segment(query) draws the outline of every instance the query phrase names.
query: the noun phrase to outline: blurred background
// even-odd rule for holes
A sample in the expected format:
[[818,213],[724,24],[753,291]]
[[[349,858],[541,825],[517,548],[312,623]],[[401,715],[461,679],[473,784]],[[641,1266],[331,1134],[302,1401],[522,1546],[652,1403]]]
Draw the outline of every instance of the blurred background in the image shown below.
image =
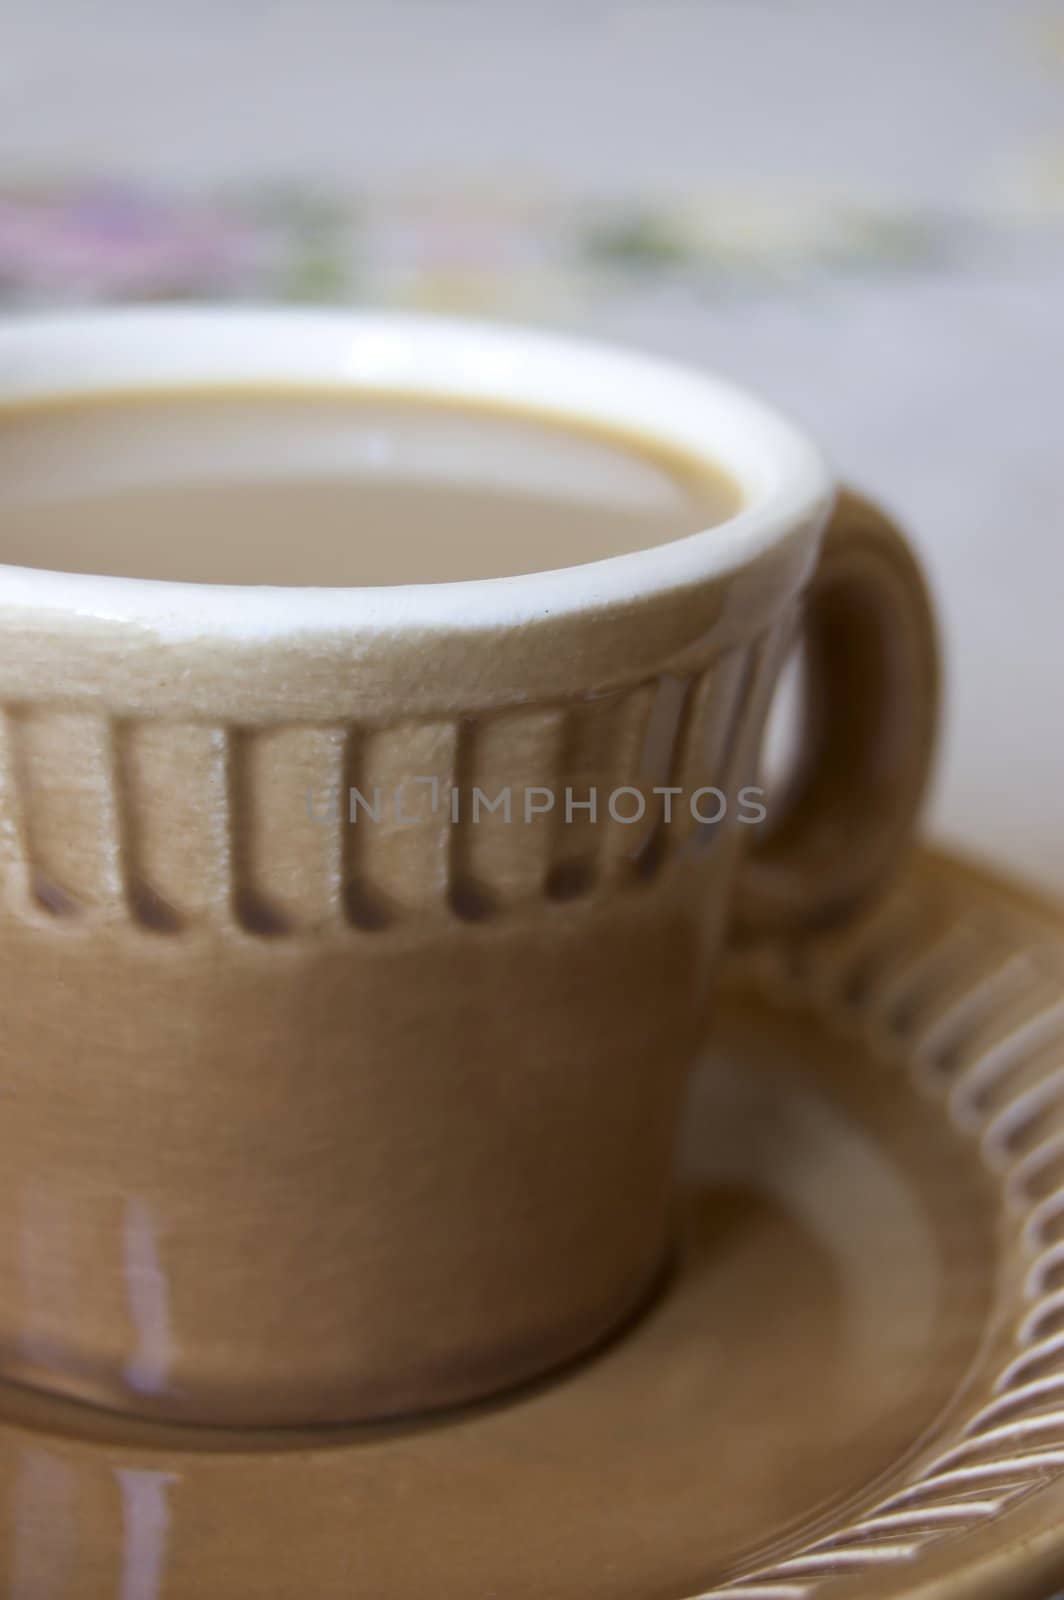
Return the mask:
[[712,366],[759,389],[813,428],[843,475],[884,498],[909,526],[930,572],[944,620],[949,680],[945,747],[929,822],[934,834],[1064,892],[1064,4],[1045,0],[493,0],[188,0],[166,6],[139,0],[5,0],[0,27],[0,313],[111,300],[203,298],[404,304],[577,328]]

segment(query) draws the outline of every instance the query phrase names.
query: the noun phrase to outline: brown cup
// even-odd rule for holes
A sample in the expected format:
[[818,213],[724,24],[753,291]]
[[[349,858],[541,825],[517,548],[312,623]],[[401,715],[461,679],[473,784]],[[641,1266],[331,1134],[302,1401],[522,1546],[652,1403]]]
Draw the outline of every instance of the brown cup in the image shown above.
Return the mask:
[[[157,1418],[244,1426],[376,1418],[454,1404],[527,1379],[588,1349],[629,1317],[651,1291],[667,1256],[674,1130],[725,926],[794,927],[844,915],[887,877],[909,832],[928,768],[935,720],[936,655],[927,595],[907,546],[879,512],[834,488],[816,449],[789,423],[726,384],[641,358],[515,331],[375,315],[171,311],[28,321],[0,332],[3,406],[66,393],[282,382],[530,408],[640,437],[680,459],[724,464],[741,484],[743,509],[724,525],[654,550],[533,577],[368,590],[238,589],[0,568],[0,960],[6,997],[0,1052],[0,1372],[9,1379]],[[808,669],[800,758],[791,789],[760,830],[749,827],[764,716],[796,626],[803,628]]]

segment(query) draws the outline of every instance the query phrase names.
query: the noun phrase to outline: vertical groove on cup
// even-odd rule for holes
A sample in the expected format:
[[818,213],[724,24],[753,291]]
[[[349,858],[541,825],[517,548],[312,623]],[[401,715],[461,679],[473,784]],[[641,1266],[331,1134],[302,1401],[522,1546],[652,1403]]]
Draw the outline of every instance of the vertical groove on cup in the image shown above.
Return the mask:
[[791,608],[779,623],[762,634],[747,650],[747,666],[743,679],[740,704],[732,732],[722,756],[722,763],[729,792],[737,792],[745,784],[755,779],[762,732],[786,653],[794,637],[794,625],[797,614],[796,608]]
[[[460,718],[456,724],[452,791],[451,796],[448,903],[452,912],[463,921],[480,921],[498,908],[497,896],[485,878],[478,874],[474,853],[476,836],[483,812],[479,809],[481,796],[476,780],[478,725],[470,718]],[[504,790],[502,803],[512,811],[512,796],[508,799]],[[484,810],[495,797],[484,795]]]
[[600,871],[600,850],[615,764],[623,734],[629,694],[617,692],[589,697],[573,702],[566,711],[554,812],[554,851],[547,892],[556,899],[574,898],[593,889]]
[[601,881],[620,881],[635,874],[640,856],[654,830],[655,816],[653,758],[655,742],[653,718],[659,695],[658,684],[646,681],[626,693],[615,711],[613,745],[603,778],[598,841],[598,874]]
[[19,779],[16,716],[8,707],[0,707],[0,878],[5,900],[25,904],[28,890],[28,856]]
[[[690,709],[688,732],[676,781],[684,790],[682,802],[677,811],[673,837],[676,848],[692,843],[703,849],[717,836],[724,816],[735,809],[736,797],[731,790],[733,749],[740,736],[748,708],[748,689],[754,672],[753,647],[743,647],[722,657],[703,673]],[[722,806],[726,809],[718,821],[700,821],[699,817],[713,817]]]
[[272,935],[341,921],[342,863],[341,823],[344,747],[344,730],[331,726],[297,725],[249,731],[232,740],[232,813],[234,871],[241,923],[249,931]]
[[126,901],[121,821],[117,796],[111,724],[107,718],[88,713],[34,709],[19,713],[8,722],[28,891],[39,909],[58,918],[90,910],[110,915],[123,915]]
[[454,791],[458,733],[455,721],[400,724],[367,734],[362,751],[362,794],[373,814],[362,811],[350,829],[364,829],[358,847],[361,879],[367,892],[399,910],[420,911],[448,906],[451,888],[451,796]]
[[366,734],[358,727],[347,727],[344,731],[340,755],[341,782],[338,808],[340,881],[340,908],[346,926],[365,932],[381,932],[392,921],[392,909],[381,895],[368,881],[365,869],[366,848],[369,833],[373,825],[368,808],[374,808],[373,796],[366,794],[365,761],[368,742]]
[[654,877],[664,864],[668,849],[671,824],[666,822],[666,798],[653,790],[675,786],[695,680],[690,676],[667,673],[658,679],[646,731],[641,767],[643,775],[642,784],[648,796],[644,833],[636,850],[635,865],[639,877],[645,880]]
[[462,762],[459,823],[460,847],[454,863],[468,885],[490,897],[495,905],[520,903],[541,897],[551,867],[554,832],[553,810],[543,809],[556,789],[561,766],[565,708],[554,707],[511,710],[467,725],[466,761]]
[[678,753],[675,783],[684,793],[674,798],[669,840],[672,850],[680,849],[698,827],[691,809],[691,796],[704,786],[723,786],[722,753],[742,707],[733,692],[744,670],[746,651],[734,651],[708,667],[695,682],[686,708],[684,738]]
[[262,787],[263,773],[257,770],[261,763],[256,759],[263,733],[233,727],[225,729],[225,805],[230,902],[233,919],[243,932],[262,938],[278,937],[294,930],[281,907],[259,880],[258,869],[265,853],[257,848],[264,812],[272,809],[272,798]]
[[224,729],[207,725],[159,722],[126,723],[122,736],[121,766],[126,793],[127,863],[130,899],[137,921],[157,932],[173,932],[185,925],[203,921],[228,922],[232,920],[229,781],[229,742]]

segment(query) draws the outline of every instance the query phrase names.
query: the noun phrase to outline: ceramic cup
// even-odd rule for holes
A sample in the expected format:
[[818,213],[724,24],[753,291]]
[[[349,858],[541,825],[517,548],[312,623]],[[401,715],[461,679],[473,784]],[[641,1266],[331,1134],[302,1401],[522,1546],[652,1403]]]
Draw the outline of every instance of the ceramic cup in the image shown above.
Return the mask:
[[[742,488],[742,509],[722,525],[658,548],[535,576],[372,589],[232,588],[0,567],[0,973],[0,1371],[8,1379],[151,1417],[242,1426],[379,1418],[487,1396],[589,1350],[650,1295],[667,1259],[673,1144],[686,1071],[703,1027],[724,928],[795,928],[844,915],[888,875],[909,831],[929,764],[937,692],[933,629],[924,588],[907,546],[878,511],[836,491],[818,451],[798,430],[753,398],[712,377],[570,340],[407,316],[173,310],[20,321],[0,331],[0,399],[246,384],[342,387],[523,407],[641,437],[678,458],[726,466]],[[794,778],[761,829],[743,826],[740,790],[755,783],[765,710],[796,627],[805,631],[807,684]],[[473,789],[512,792],[514,814],[468,808]],[[578,808],[594,786],[600,814]]]

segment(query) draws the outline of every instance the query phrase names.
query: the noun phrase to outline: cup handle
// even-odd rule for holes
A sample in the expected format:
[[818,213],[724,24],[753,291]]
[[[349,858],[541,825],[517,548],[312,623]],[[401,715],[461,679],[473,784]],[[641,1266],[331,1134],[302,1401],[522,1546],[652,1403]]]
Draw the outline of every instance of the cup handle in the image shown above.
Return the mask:
[[937,723],[940,673],[934,616],[923,574],[904,536],[882,511],[853,491],[842,492],[828,525],[819,561],[804,600],[801,631],[806,661],[799,754],[794,773],[741,868],[736,908],[739,931],[752,934],[797,932],[842,919],[885,883],[908,841],[930,770]]

